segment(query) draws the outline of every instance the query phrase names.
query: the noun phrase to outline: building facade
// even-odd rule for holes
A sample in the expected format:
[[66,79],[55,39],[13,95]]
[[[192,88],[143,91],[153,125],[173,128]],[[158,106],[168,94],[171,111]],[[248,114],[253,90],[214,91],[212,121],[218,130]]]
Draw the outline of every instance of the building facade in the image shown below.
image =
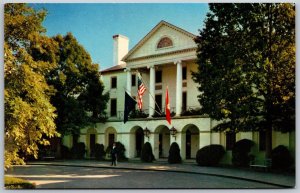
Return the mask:
[[[254,141],[256,145],[253,149],[253,153],[259,157],[264,157],[264,138],[265,134],[261,132],[242,132],[235,134],[231,134],[223,132],[212,132],[212,128],[218,123],[207,116],[199,115],[198,111],[200,107],[197,97],[200,94],[197,88],[197,84],[193,81],[191,73],[197,70],[196,60],[197,60],[196,52],[197,46],[194,41],[195,35],[162,20],[139,42],[128,52],[129,39],[122,35],[117,35],[113,36],[114,46],[114,66],[101,71],[101,78],[105,86],[106,92],[110,92],[110,98],[107,109],[108,119],[107,123],[99,123],[92,127],[83,128],[78,142],[85,142],[87,150],[87,157],[89,157],[92,149],[96,143],[102,144],[107,147],[116,141],[122,142],[126,149],[126,156],[129,158],[135,158],[140,156],[142,145],[146,142],[150,142],[156,159],[168,157],[168,152],[172,142],[176,142],[179,146],[182,159],[194,159],[198,150],[203,147],[212,144],[222,144],[227,151],[222,163],[231,163],[231,149],[234,142],[246,138]],[[133,98],[137,99],[138,74],[140,74],[147,90],[143,96],[143,116],[137,116],[134,118],[129,118],[129,122],[123,123],[124,101],[124,95],[126,90]],[[273,132],[273,147],[280,145],[286,145],[293,153],[295,146],[295,133],[287,133]],[[170,108],[173,116],[171,125],[167,122],[165,116],[163,116],[165,107],[165,97],[167,87],[169,92]],[[65,146],[72,147],[72,136],[65,136],[63,141]],[[175,133],[171,130],[177,129]]]

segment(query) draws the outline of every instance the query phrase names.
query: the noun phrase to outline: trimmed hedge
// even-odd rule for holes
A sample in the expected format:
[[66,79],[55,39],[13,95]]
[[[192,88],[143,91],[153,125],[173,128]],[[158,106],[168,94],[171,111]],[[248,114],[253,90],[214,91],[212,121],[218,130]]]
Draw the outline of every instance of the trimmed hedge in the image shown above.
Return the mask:
[[234,166],[243,167],[247,167],[250,165],[250,161],[254,158],[253,157],[252,155],[249,155],[250,150],[251,152],[251,148],[254,144],[255,143],[251,140],[247,139],[242,139],[234,144],[232,151],[232,162]]
[[168,159],[168,163],[173,164],[177,163],[181,163],[182,160],[180,154],[180,150],[179,145],[175,142],[173,142],[170,147]]
[[95,146],[95,151],[94,149],[95,153],[95,156],[96,160],[103,160],[103,156],[105,155],[104,146],[105,145],[101,144],[96,143]]
[[153,162],[154,159],[155,161],[154,156],[152,150],[151,144],[148,142],[146,142],[143,146],[141,152],[141,161],[151,163],[149,162]]
[[36,185],[32,183],[31,183],[28,181],[18,178],[5,176],[4,178],[5,182],[4,183],[5,189],[35,189],[36,187]]
[[73,158],[78,159],[83,159],[85,156],[86,151],[85,146],[86,145],[82,142],[78,143],[76,143],[72,148],[71,150]]
[[275,169],[287,169],[293,164],[293,160],[288,149],[284,146],[282,145],[280,145],[278,146],[272,150],[271,154],[272,164],[272,168]]
[[[126,159],[125,152],[126,150],[124,145],[120,142],[114,142],[116,143],[117,155],[117,161],[127,161],[128,159],[127,157]],[[108,154],[110,154],[112,148],[111,144],[110,146],[108,146],[105,152]]]
[[196,162],[201,166],[217,166],[224,155],[225,154],[225,150],[223,146],[221,145],[213,144],[204,147],[198,150],[196,156]]
[[61,155],[62,157],[60,158],[65,159],[71,159],[72,158],[72,154],[71,151],[67,146],[61,145]]

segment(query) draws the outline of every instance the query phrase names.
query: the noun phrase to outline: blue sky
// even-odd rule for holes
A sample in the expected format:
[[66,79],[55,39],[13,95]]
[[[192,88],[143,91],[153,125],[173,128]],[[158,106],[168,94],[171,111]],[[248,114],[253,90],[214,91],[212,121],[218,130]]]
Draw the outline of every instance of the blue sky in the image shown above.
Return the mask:
[[96,4],[60,3],[56,4],[50,3],[42,4],[29,4],[36,9],[44,8],[49,12],[43,24],[47,31],[47,35],[52,36],[59,34],[65,35],[68,32],[72,32],[81,45],[83,45],[90,54],[94,63],[100,63],[101,70],[105,69],[112,66],[113,48],[113,43],[112,36],[116,34],[121,34],[126,36],[130,39],[129,46],[129,50],[137,43],[158,23],[163,20],[197,35],[198,29],[203,27],[206,14],[208,11],[208,4],[202,3],[197,4],[195,3],[186,4],[180,3],[175,4],[167,3],[161,4],[143,3],[139,4],[135,3],[114,3],[106,4],[102,3]]

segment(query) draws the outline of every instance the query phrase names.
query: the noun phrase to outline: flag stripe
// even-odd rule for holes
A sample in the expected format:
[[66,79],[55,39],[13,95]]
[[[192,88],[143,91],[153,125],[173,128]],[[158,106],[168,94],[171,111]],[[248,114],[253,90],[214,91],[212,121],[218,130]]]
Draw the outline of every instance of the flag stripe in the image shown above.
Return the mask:
[[141,109],[142,109],[143,102],[142,97],[146,90],[146,88],[143,83],[141,79],[140,75],[138,75],[138,108]]

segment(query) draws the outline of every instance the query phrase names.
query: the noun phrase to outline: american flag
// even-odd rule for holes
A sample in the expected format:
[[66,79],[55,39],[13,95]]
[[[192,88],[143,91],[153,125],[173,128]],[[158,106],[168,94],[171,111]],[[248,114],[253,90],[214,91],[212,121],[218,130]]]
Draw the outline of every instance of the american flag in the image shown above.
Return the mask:
[[146,89],[141,79],[141,77],[142,76],[138,75],[138,108],[141,109],[142,109],[142,103],[143,105],[142,97],[146,90]]

